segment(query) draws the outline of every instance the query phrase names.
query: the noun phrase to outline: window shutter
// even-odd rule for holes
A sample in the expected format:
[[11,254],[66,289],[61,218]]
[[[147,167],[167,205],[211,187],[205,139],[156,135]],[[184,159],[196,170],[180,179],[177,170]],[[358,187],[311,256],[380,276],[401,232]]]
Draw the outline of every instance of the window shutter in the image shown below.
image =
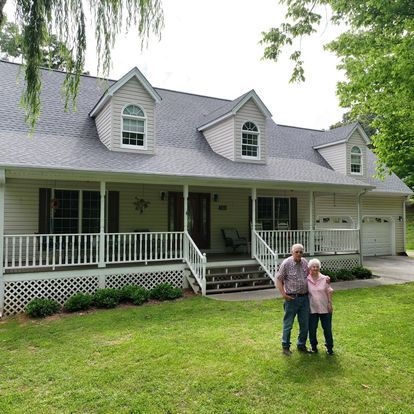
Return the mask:
[[111,233],[118,233],[119,231],[119,192],[117,191],[109,191],[108,194],[108,232]]
[[51,188],[39,188],[39,206],[38,215],[39,213],[38,220],[38,230],[39,234],[50,234],[51,211],[50,207],[51,197]]
[[297,198],[290,198],[290,229],[293,230],[297,230]]

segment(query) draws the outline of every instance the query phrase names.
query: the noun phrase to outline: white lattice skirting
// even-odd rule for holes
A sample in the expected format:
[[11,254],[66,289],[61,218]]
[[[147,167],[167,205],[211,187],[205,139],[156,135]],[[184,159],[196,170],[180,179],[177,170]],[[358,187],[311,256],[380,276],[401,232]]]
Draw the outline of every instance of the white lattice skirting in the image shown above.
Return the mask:
[[4,290],[4,315],[11,315],[24,312],[27,304],[34,298],[51,298],[63,305],[69,297],[75,293],[80,292],[93,294],[98,288],[121,288],[126,285],[139,285],[149,289],[160,283],[168,282],[177,287],[183,287],[184,279],[184,265],[171,265],[163,267],[147,267],[141,270],[136,268],[81,270],[59,272],[6,275]]
[[321,262],[321,270],[323,274],[323,270],[337,271],[341,269],[346,269],[350,270],[355,267],[360,265],[360,256],[355,254],[356,255],[349,255],[327,256],[319,256],[318,258]]

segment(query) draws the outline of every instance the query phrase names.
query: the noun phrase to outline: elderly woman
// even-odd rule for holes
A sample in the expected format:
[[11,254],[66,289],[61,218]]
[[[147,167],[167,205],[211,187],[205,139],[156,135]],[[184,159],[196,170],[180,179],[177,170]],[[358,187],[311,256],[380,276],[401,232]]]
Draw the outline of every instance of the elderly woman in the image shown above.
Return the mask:
[[321,322],[325,339],[325,344],[328,355],[333,355],[332,316],[333,309],[332,302],[332,294],[333,290],[329,284],[329,278],[320,273],[321,262],[317,259],[313,259],[308,262],[309,273],[307,277],[309,299],[310,305],[309,330],[309,338],[312,349],[312,351],[316,353],[318,352],[317,330],[319,319]]

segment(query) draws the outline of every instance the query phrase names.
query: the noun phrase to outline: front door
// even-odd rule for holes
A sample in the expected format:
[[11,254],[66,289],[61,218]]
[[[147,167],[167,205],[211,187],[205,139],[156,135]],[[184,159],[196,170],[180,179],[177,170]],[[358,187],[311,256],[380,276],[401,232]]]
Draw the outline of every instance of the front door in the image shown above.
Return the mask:
[[[188,200],[188,230],[191,237],[199,248],[207,249],[210,248],[210,194],[206,193],[189,193]],[[169,192],[169,231],[183,231],[184,227],[183,215],[184,207],[183,193]]]

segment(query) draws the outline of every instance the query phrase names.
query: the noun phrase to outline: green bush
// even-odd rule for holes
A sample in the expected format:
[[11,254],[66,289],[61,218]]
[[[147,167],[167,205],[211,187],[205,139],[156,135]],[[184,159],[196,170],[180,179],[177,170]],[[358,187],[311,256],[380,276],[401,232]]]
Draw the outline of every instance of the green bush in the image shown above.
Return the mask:
[[26,313],[30,316],[35,318],[39,318],[48,316],[53,314],[59,311],[60,307],[59,303],[54,300],[50,299],[42,298],[36,298],[29,302],[26,308]]
[[371,270],[368,269],[363,267],[364,266],[356,266],[358,267],[354,267],[351,271],[353,275],[354,274],[357,279],[368,279],[372,277],[372,273]]
[[356,278],[355,276],[350,270],[346,269],[341,269],[337,272],[337,276],[338,280],[342,280],[345,281],[349,280],[353,280]]
[[138,286],[130,285],[126,285],[128,286],[124,286],[121,290],[121,295],[120,300],[123,302],[130,302],[134,304],[135,305],[140,305],[148,300],[149,296],[149,291],[142,287]]
[[93,296],[93,303],[96,307],[101,308],[112,308],[116,307],[119,303],[121,296],[121,291],[117,289],[107,288],[103,289],[98,289]]
[[152,289],[150,291],[150,298],[153,299],[162,301],[165,300],[170,300],[175,299],[181,297],[183,293],[181,288],[176,288],[172,285],[169,283],[164,283],[156,286]]
[[66,302],[64,306],[64,309],[69,312],[73,312],[88,309],[92,304],[92,296],[88,294],[85,294],[80,292],[71,296]]
[[336,282],[338,280],[337,273],[337,272],[330,270],[323,270],[322,273],[323,274],[330,277],[331,282]]

